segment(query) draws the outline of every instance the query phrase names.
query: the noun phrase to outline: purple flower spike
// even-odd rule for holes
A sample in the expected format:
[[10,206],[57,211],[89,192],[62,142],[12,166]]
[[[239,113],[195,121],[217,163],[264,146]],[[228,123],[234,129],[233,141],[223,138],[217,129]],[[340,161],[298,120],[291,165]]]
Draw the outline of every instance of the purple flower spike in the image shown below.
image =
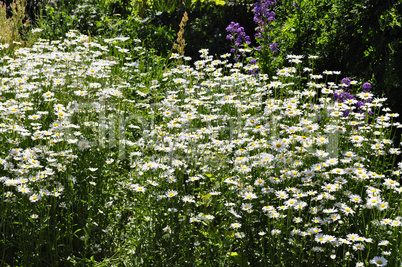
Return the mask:
[[266,22],[271,22],[275,20],[275,13],[270,11],[269,8],[271,5],[275,4],[276,0],[271,1],[267,0],[260,0],[255,3],[254,7],[254,11],[255,15],[253,19],[256,24],[260,26],[264,26]]
[[[247,36],[243,27],[241,27],[239,23],[231,22],[231,23],[226,29],[229,34],[225,38],[229,40],[234,40],[233,48],[231,49],[231,53],[236,53],[237,50],[238,52],[238,48],[242,46],[244,43],[248,45],[251,44],[251,37]],[[235,58],[236,61],[239,60],[239,56],[236,55]]]

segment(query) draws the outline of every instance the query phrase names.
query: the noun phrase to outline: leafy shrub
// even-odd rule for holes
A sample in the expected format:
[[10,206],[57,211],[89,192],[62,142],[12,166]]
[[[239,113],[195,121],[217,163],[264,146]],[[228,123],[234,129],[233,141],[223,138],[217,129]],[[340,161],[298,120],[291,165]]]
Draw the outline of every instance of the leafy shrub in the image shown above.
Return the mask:
[[91,34],[92,35],[98,34],[98,27],[102,27],[98,21],[101,21],[105,14],[105,9],[101,9],[102,5],[94,5],[91,1],[85,0],[81,0],[75,1],[67,0],[49,1],[43,3],[42,13],[37,22],[39,26],[43,31],[42,35],[44,38],[57,39],[64,36],[69,30],[74,29]]
[[343,1],[322,1],[295,1],[296,5],[289,1],[279,1],[275,8],[278,22],[277,27],[281,30],[275,37],[283,54],[291,53],[308,55],[315,54],[320,56],[315,65],[317,69],[323,71],[327,68],[341,70],[345,75],[360,77],[365,80],[370,80],[375,86],[377,96],[386,96],[393,109],[401,113],[401,108],[398,104],[402,99],[402,75],[400,71],[402,64],[401,58],[402,50],[402,3],[397,1],[359,0],[352,3]]

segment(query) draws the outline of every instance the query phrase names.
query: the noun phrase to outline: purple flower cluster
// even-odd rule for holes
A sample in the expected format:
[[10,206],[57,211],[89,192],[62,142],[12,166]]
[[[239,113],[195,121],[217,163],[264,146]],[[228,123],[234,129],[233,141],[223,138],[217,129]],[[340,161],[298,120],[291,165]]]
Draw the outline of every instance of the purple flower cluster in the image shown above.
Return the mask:
[[254,8],[253,10],[255,14],[254,17],[254,22],[258,25],[257,30],[257,32],[255,36],[257,38],[262,38],[262,34],[264,31],[264,26],[268,25],[271,22],[275,20],[275,12],[271,11],[269,7],[277,2],[275,1],[277,0],[259,0],[254,4]]
[[349,87],[351,83],[350,79],[347,77],[345,78],[343,78],[341,82],[343,84],[344,84]]
[[355,97],[351,94],[348,92],[336,91],[333,96],[335,101],[341,102],[352,99],[355,99]]
[[[370,83],[367,82],[363,84],[362,89],[363,92],[369,92],[372,87]],[[363,101],[359,101],[356,103],[356,107],[359,108],[363,106],[367,103],[370,103],[371,102],[371,98],[368,99]],[[369,110],[368,115],[372,115],[373,113],[374,112],[370,111]],[[357,112],[362,113],[362,111],[360,110]]]
[[369,92],[372,87],[370,83],[367,82],[363,84],[362,88],[363,92]]
[[231,40],[235,40],[234,44],[234,48],[233,48],[229,51],[234,54],[234,58],[236,62],[240,59],[240,55],[237,52],[240,46],[244,43],[248,45],[251,43],[250,38],[251,37],[247,36],[243,27],[241,27],[239,23],[231,22],[231,23],[226,29],[226,30],[229,34],[227,35],[226,39]]
[[[346,77],[342,79],[341,83],[345,85],[346,85],[346,91],[336,91],[333,96],[335,101],[341,102],[352,99],[355,100],[356,98],[350,93],[348,91],[350,87],[351,83],[350,79]],[[367,103],[371,102],[371,98],[367,100],[361,101],[357,101],[356,104],[357,113],[363,113],[363,112],[360,108],[366,104]],[[369,92],[369,91],[372,87],[370,83],[364,83],[361,89],[365,92]],[[347,111],[344,111],[343,116],[346,117],[349,115],[349,110],[345,110]],[[368,113],[369,115],[373,114],[371,111]]]
[[[259,70],[259,68],[258,67],[254,67],[254,68],[248,70],[249,74],[253,75],[253,76],[257,77]],[[254,65],[257,64],[257,59],[252,58],[250,61],[250,64]]]
[[226,39],[230,40],[234,40],[235,38],[235,47],[239,47],[244,41],[246,44],[250,44],[251,43],[250,38],[251,37],[247,36],[243,27],[242,26],[241,28],[239,23],[231,22],[231,23],[226,29],[227,33],[228,31],[229,33],[226,38]]
[[273,43],[269,46],[272,52],[277,52],[278,50],[278,43],[275,42]]

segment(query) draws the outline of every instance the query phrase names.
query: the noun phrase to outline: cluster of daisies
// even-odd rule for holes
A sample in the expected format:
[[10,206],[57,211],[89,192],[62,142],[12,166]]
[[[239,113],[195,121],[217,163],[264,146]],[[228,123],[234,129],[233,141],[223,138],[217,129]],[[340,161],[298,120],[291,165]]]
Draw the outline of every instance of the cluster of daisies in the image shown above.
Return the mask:
[[[82,35],[75,31],[70,31],[65,40],[52,41],[41,39],[31,48],[21,48],[16,51],[14,58],[3,56],[0,60],[2,77],[0,90],[1,142],[0,160],[2,175],[0,179],[3,193],[2,200],[8,203],[13,203],[26,199],[33,203],[45,198],[57,197],[61,200],[66,184],[75,183],[77,179],[71,173],[71,165],[77,158],[77,151],[83,151],[108,141],[108,135],[100,133],[113,127],[114,109],[108,113],[107,109],[113,109],[113,101],[120,102],[123,96],[121,90],[126,85],[107,82],[111,74],[111,69],[117,62],[113,60],[104,59],[111,46],[120,50],[117,44],[128,39],[121,37],[105,40],[105,44],[114,43],[107,46],[91,40],[88,36]],[[65,203],[60,200],[60,207],[66,207]],[[36,219],[39,215],[33,214],[31,217]]]
[[[31,48],[18,49],[15,58],[5,57],[1,59],[1,113],[2,148],[0,152],[2,200],[10,204],[24,198],[33,203],[52,197],[58,198],[60,207],[66,207],[63,193],[66,185],[78,181],[69,171],[79,152],[97,153],[97,149],[114,146],[103,168],[121,159],[122,152],[129,158],[127,167],[130,171],[123,183],[123,188],[142,201],[141,208],[135,214],[144,214],[143,224],[153,231],[161,224],[160,230],[172,237],[191,233],[199,236],[195,247],[207,241],[207,235],[198,233],[200,228],[223,227],[222,238],[240,242],[250,239],[276,240],[278,245],[327,255],[353,261],[358,267],[368,263],[384,267],[400,245],[396,243],[402,219],[398,200],[402,189],[398,180],[402,164],[389,165],[401,151],[392,141],[392,129],[402,126],[393,119],[399,116],[383,106],[386,100],[367,93],[355,95],[362,101],[371,98],[361,109],[363,113],[352,113],[355,101],[334,99],[334,94],[344,91],[344,84],[335,82],[319,83],[321,79],[336,81],[338,72],[329,71],[316,75],[313,69],[300,67],[305,60],[300,56],[289,56],[290,67],[280,69],[275,77],[248,73],[256,67],[246,62],[229,63],[230,53],[215,59],[204,49],[200,51],[200,60],[190,63],[190,58],[184,58],[185,64],[166,69],[161,80],[153,80],[147,84],[128,79],[112,79],[111,72],[117,64],[128,77],[138,72],[138,63],[125,56],[130,51],[115,45],[128,39],[123,37],[104,40],[104,45],[72,30],[64,41],[41,40]],[[119,59],[104,56],[111,47],[123,55]],[[308,77],[308,83],[298,80],[301,75]],[[179,216],[160,217],[173,212]],[[182,57],[173,53],[171,60]]]
[[[161,211],[169,206],[160,203],[176,203],[179,215],[187,217],[188,222],[199,226],[229,222],[226,229],[233,231],[233,239],[251,239],[248,228],[252,225],[254,234],[262,238],[275,237],[292,246],[300,246],[310,239],[312,246],[306,249],[316,252],[332,251],[335,247],[339,251],[347,251],[343,258],[356,261],[359,267],[364,260],[361,252],[367,250],[368,246],[379,245],[381,255],[374,258],[369,262],[380,266],[386,265],[391,252],[385,248],[390,243],[382,239],[393,239],[402,222],[398,199],[402,190],[399,181],[401,164],[391,171],[380,168],[400,154],[400,149],[394,147],[390,136],[391,128],[402,127],[392,119],[399,116],[383,106],[386,98],[375,98],[370,94],[371,102],[361,107],[366,112],[344,115],[345,111],[354,109],[354,101],[336,101],[334,94],[344,92],[345,84],[332,82],[318,83],[319,79],[336,79],[337,72],[326,71],[319,75],[312,74],[312,69],[299,67],[303,59],[299,56],[290,56],[288,60],[296,66],[278,70],[276,77],[248,75],[248,70],[254,68],[248,63],[230,64],[224,54],[219,60],[208,55],[208,50],[201,50],[201,60],[195,61],[193,65],[180,65],[165,73],[164,85],[165,97],[158,105],[154,105],[149,109],[153,119],[159,115],[158,124],[152,127],[150,122],[140,139],[134,142],[139,151],[133,153],[132,176],[135,181],[127,184],[127,188],[138,194],[145,194],[149,200],[149,208]],[[309,81],[303,85],[296,82],[298,74],[310,77]],[[182,231],[175,233],[172,225],[166,225],[165,230],[171,235],[180,235]],[[362,100],[368,100],[365,92],[356,96]],[[205,204],[210,197],[214,205]]]

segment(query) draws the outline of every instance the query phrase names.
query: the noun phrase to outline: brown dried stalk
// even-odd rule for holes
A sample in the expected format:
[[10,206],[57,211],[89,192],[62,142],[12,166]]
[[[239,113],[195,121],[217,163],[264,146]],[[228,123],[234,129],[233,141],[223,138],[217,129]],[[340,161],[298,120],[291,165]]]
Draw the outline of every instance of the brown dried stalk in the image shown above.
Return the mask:
[[28,32],[29,22],[25,15],[26,0],[14,0],[10,5],[12,16],[9,18],[7,18],[7,7],[5,3],[1,1],[0,8],[0,44],[9,44],[9,49],[13,51],[16,46],[16,43],[19,43],[23,45],[26,45],[24,41],[21,38],[21,34],[25,34]]
[[173,45],[173,49],[177,51],[179,55],[183,56],[184,54],[184,49],[186,44],[185,41],[184,37],[183,37],[186,24],[188,20],[188,15],[186,11],[185,11],[182,18],[180,25],[179,24],[180,29],[178,33],[178,37],[176,41],[175,41]]

